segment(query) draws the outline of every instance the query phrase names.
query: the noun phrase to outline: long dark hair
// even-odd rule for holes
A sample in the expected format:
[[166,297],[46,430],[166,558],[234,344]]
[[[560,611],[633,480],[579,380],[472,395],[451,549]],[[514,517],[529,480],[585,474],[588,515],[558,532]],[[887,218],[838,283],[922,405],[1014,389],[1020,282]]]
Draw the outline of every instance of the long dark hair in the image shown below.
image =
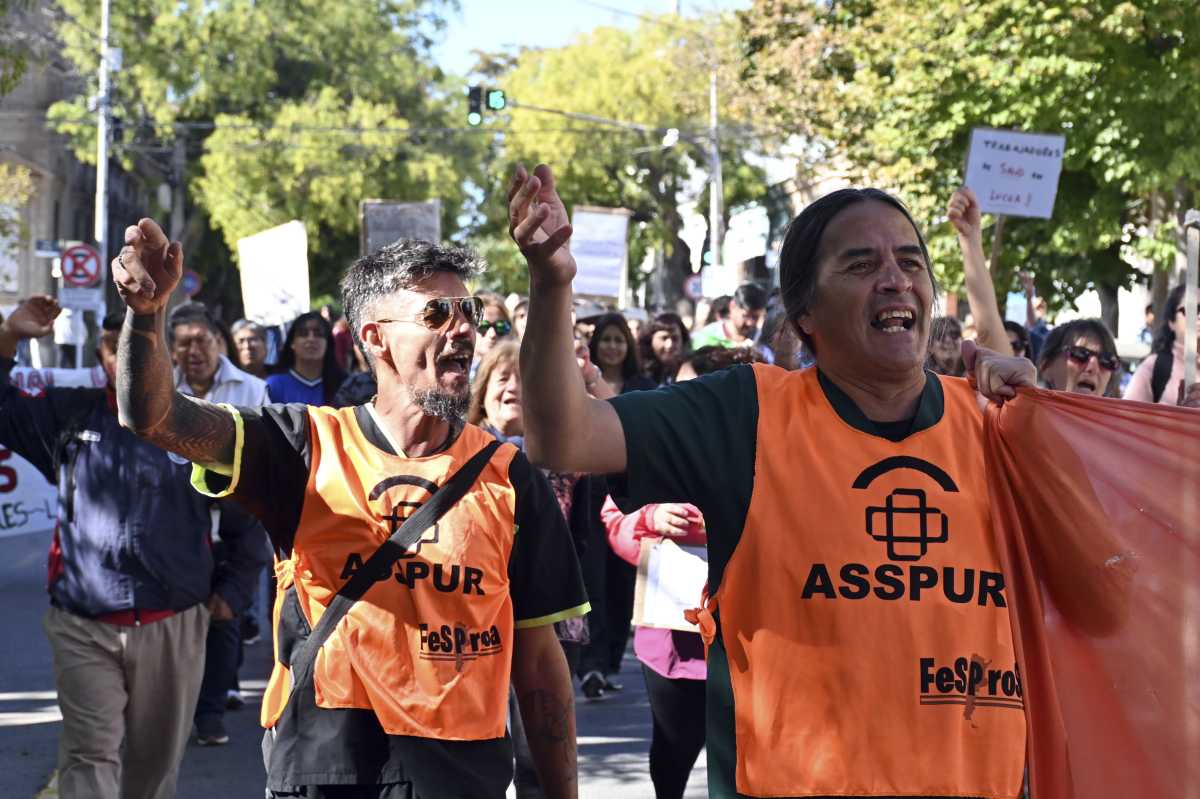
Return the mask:
[[617,327],[624,337],[627,344],[626,354],[621,369],[623,379],[627,380],[639,374],[640,370],[638,354],[638,348],[627,322],[622,314],[613,312],[603,315],[596,321],[589,344],[589,352],[592,362],[599,367],[598,352],[599,341],[606,329],[611,326]]
[[[678,314],[671,312],[664,312],[656,315],[649,324],[642,329],[638,339],[638,350],[645,375],[659,385],[674,377],[678,367],[688,355],[690,351],[690,336]],[[671,370],[654,355],[652,341],[655,333],[664,331],[673,332],[680,336],[679,349],[679,361]]]
[[335,344],[331,325],[319,312],[311,311],[299,315],[289,327],[283,344],[280,351],[278,362],[272,372],[280,374],[289,372],[295,366],[295,353],[292,345],[301,326],[311,321],[318,322],[323,332],[326,344],[322,367],[322,386],[325,404],[331,404],[333,398],[346,376],[337,362]]
[[912,226],[916,234],[931,282],[935,299],[938,294],[938,287],[924,237],[906,206],[898,199],[879,189],[872,188],[858,189],[848,188],[835,191],[820,198],[806,207],[788,226],[780,255],[780,289],[788,319],[797,329],[797,333],[810,352],[815,352],[812,341],[798,326],[797,321],[809,312],[814,301],[818,275],[817,255],[827,226],[840,212],[853,205],[868,201],[882,202],[901,212]]
[[1185,284],[1180,284],[1172,289],[1168,294],[1159,321],[1159,327],[1154,337],[1151,349],[1153,353],[1167,353],[1169,358],[1173,350],[1176,336],[1169,323],[1174,319],[1183,303],[1185,288]]

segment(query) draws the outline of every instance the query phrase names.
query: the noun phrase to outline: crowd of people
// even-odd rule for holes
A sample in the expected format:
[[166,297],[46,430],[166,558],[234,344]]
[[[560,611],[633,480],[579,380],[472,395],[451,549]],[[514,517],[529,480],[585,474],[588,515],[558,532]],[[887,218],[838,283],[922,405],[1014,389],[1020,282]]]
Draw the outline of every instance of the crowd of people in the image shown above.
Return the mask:
[[[1015,657],[997,556],[988,536],[987,490],[959,456],[982,448],[978,398],[1004,403],[1022,386],[1119,398],[1123,366],[1110,331],[1095,318],[1051,326],[1029,281],[1027,325],[1003,321],[983,255],[980,207],[969,189],[954,193],[947,210],[962,247],[971,329],[955,316],[935,316],[937,288],[922,235],[903,204],[881,190],[840,190],[808,206],[787,231],[778,289],[747,282],[687,320],[674,310],[615,309],[571,294],[570,228],[548,167],[515,174],[509,197],[511,234],[530,265],[530,296],[467,291],[483,266],[466,249],[404,240],[353,262],[342,281],[342,308],[302,313],[280,332],[243,318],[228,326],[199,302],[168,307],[184,255],[150,219],[130,227],[112,273],[129,310],[106,319],[97,352],[109,386],[24,396],[5,380],[0,388],[0,442],[30,460],[61,493],[50,567],[47,623],[64,722],[58,768],[61,797],[171,797],[185,742],[228,743],[222,714],[237,706],[242,644],[270,626],[276,662],[263,702],[268,796],[412,798],[500,797],[515,778],[518,797],[577,796],[573,694],[599,702],[638,678],[646,682],[653,728],[646,767],[658,799],[682,797],[699,751],[708,746],[710,796],[1015,796],[1021,791],[1025,733],[1020,713],[989,721],[969,740],[889,687],[847,680],[861,664],[930,652],[951,662],[964,651],[1011,668]],[[824,532],[863,515],[843,488],[895,459],[958,471],[948,508],[961,520],[946,569],[970,565],[965,592],[979,595],[952,623],[937,604],[806,600],[902,597],[900,555],[879,561],[872,535],[833,543]],[[695,633],[632,625],[637,565],[645,542],[661,539],[708,548],[709,584],[694,613]],[[1125,399],[1200,407],[1200,390],[1184,386],[1183,286],[1169,292],[1148,356],[1129,379]],[[20,341],[49,333],[59,309],[52,297],[30,297],[0,327],[0,379],[11,369]],[[942,759],[908,758],[863,727],[863,713],[886,713],[898,739],[913,731]],[[806,574],[780,554],[798,551],[817,564]],[[641,674],[621,673],[630,635]],[[856,458],[813,459],[812,452],[852,452]]]

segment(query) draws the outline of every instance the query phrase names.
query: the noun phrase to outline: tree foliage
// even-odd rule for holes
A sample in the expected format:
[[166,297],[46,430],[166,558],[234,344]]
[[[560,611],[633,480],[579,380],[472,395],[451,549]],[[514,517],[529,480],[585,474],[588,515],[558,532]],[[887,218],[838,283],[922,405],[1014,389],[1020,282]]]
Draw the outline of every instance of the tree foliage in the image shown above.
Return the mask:
[[1200,18],[1188,4],[1155,0],[960,0],[952,5],[936,0],[842,0],[828,4],[799,0],[759,0],[741,18],[746,45],[745,96],[760,108],[773,127],[802,134],[813,144],[814,164],[845,164],[855,179],[896,189],[929,226],[935,257],[952,286],[962,277],[948,225],[940,224],[948,197],[961,181],[971,129],[980,126],[1066,134],[1066,153],[1053,220],[1010,220],[997,282],[1009,287],[1015,267],[1033,269],[1043,293],[1071,298],[1090,286],[1111,297],[1133,277],[1132,256],[1147,256],[1165,268],[1172,259],[1170,212],[1186,198],[1200,172],[1200,140],[1188,134],[1200,113]]
[[[695,21],[665,16],[646,20],[634,30],[600,27],[557,49],[523,51],[516,59],[483,59],[480,71],[505,89],[514,106],[496,122],[507,124],[488,169],[486,217],[479,234],[484,246],[500,266],[497,276],[510,282],[497,286],[506,290],[524,290],[524,271],[515,261],[515,249],[505,243],[506,185],[516,164],[549,163],[554,168],[560,191],[569,208],[578,205],[623,207],[632,211],[630,262],[632,278],[639,279],[636,267],[648,249],[663,248],[666,255],[668,299],[680,296],[682,279],[690,272],[689,251],[678,235],[683,224],[676,207],[698,188],[689,184],[694,174],[708,174],[709,73],[716,67],[725,92],[737,64],[736,26],[732,17],[710,17]],[[739,131],[731,102],[721,103],[722,137],[725,210],[757,199],[767,190],[761,172],[745,163],[743,153],[747,143]],[[533,110],[530,106],[626,123],[624,127],[585,118]],[[664,137],[672,128],[680,132],[677,145],[663,147]]]
[[[115,154],[129,160],[140,155],[167,161],[176,137],[187,138],[188,174],[167,176],[188,181],[190,199],[232,251],[238,238],[295,217],[305,222],[310,236],[313,293],[329,292],[348,259],[358,254],[358,201],[370,198],[413,200],[440,198],[446,211],[443,228],[452,231],[466,200],[460,183],[478,161],[475,139],[444,132],[462,97],[446,90],[444,76],[432,63],[429,48],[447,3],[442,0],[127,0],[114,9],[111,24],[113,46],[122,48],[124,66],[114,77]],[[95,75],[99,54],[89,30],[97,30],[99,0],[61,0],[62,9],[77,23],[59,26],[69,57],[83,76]],[[55,129],[70,136],[80,159],[94,161],[95,127],[85,93],[49,110]]]

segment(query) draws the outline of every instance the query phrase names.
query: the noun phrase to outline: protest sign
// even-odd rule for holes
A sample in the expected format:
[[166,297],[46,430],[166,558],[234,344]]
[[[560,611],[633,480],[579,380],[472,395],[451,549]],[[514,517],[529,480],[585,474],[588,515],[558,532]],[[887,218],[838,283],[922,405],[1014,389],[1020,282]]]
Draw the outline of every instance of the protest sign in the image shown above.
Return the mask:
[[702,593],[708,577],[707,550],[702,546],[680,546],[668,539],[643,538],[635,589],[633,625],[696,632],[698,628],[684,618],[684,611],[701,606]]
[[294,220],[287,223],[238,240],[238,255],[245,317],[265,325],[283,325],[310,309],[310,302],[306,231],[302,222]]
[[360,203],[360,254],[364,255],[376,252],[383,247],[401,239],[413,239],[439,243],[441,239],[441,200],[421,202],[406,202],[390,200],[365,200]]
[[[27,461],[6,448],[0,447],[0,538],[33,533],[48,533],[55,527],[57,498],[55,487]],[[50,387],[103,387],[107,379],[99,366],[88,369],[37,369],[17,367],[12,370],[10,380],[24,393],[37,396]]]
[[627,276],[627,232],[630,213],[627,209],[578,206],[573,209],[571,224],[573,230],[570,247],[578,269],[573,284],[574,294],[615,300],[624,301]]
[[1045,218],[1051,218],[1056,196],[1066,138],[1062,135],[1016,132],[976,127],[972,132],[964,183],[976,193],[982,212],[1000,215]]

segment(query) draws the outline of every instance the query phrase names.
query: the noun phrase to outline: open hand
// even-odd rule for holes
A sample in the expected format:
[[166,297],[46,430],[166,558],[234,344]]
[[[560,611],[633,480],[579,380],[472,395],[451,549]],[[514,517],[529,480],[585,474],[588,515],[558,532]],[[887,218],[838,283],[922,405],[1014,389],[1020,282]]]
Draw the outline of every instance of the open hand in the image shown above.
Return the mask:
[[568,245],[572,230],[565,207],[555,188],[554,178],[549,166],[543,164],[536,167],[531,176],[519,165],[509,186],[509,231],[529,265],[531,281],[560,286],[569,286],[575,275],[576,266]]
[[1036,292],[1033,273],[1023,271],[1019,273],[1019,278],[1021,282],[1022,288],[1025,294],[1030,297],[1035,296]]
[[183,254],[180,242],[169,242],[161,228],[152,219],[142,218],[137,225],[125,229],[125,245],[112,263],[113,280],[121,297],[136,314],[143,315],[152,314],[165,307],[172,292],[182,278]]
[[976,195],[970,188],[964,186],[956,190],[949,202],[947,209],[949,220],[959,235],[968,238],[982,240],[981,213],[979,204]]
[[53,323],[62,310],[57,301],[48,295],[33,295],[20,304],[3,323],[3,327],[18,340],[42,337],[53,333]]
[[1001,355],[993,351],[978,347],[973,341],[962,341],[962,355],[969,376],[980,394],[988,400],[999,404],[1016,396],[1016,389],[1020,387],[1036,387],[1036,367],[1028,359]]

